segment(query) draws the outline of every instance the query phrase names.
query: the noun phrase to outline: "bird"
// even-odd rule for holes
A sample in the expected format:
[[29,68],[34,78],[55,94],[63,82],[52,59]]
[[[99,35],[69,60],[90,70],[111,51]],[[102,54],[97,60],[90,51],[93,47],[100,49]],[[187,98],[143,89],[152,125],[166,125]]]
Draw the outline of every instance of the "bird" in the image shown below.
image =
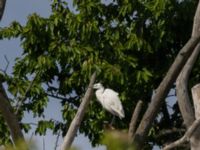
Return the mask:
[[[101,83],[97,83],[93,85],[93,89],[97,89],[96,90],[95,94],[97,99],[103,107],[105,109],[113,115],[119,117],[121,119],[125,117],[124,111],[123,107],[119,98],[119,94],[113,90],[108,88],[106,90],[104,87]],[[115,118],[113,118],[112,123],[114,119]]]

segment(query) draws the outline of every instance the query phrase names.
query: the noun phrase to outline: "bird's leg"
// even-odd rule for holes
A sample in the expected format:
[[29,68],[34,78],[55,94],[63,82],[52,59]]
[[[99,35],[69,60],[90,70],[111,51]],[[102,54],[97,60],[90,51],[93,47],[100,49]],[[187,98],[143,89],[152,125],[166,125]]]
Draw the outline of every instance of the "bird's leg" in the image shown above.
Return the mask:
[[112,125],[115,121],[115,116],[113,115],[110,125],[111,127]]

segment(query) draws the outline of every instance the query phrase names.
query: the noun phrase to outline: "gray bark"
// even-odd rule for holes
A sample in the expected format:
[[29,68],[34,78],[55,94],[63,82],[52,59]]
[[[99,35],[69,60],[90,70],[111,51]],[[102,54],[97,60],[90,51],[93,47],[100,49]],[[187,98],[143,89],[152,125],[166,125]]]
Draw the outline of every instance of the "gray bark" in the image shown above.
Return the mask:
[[0,20],[1,20],[4,12],[6,1],[7,0],[0,0]]
[[145,140],[153,121],[159,111],[159,109],[174,83],[181,70],[185,64],[187,60],[190,56],[196,46],[199,41],[200,37],[199,36],[197,37],[191,37],[190,39],[180,51],[177,56],[174,62],[170,68],[162,82],[160,84],[156,91],[154,96],[153,96],[150,104],[145,113],[137,130],[135,135],[134,140],[135,143],[137,148],[140,149],[143,147]]
[[[190,127],[190,126],[195,119],[194,112],[189,98],[188,89],[188,82],[191,71],[198,57],[200,50],[200,44],[198,44],[182,70],[176,82],[177,93],[177,97],[180,110],[184,120],[184,122],[187,128]],[[194,18],[193,29],[192,33],[192,37],[198,37],[196,36],[200,35],[200,4],[199,2]]]
[[25,142],[23,134],[21,130],[20,125],[18,121],[17,117],[14,113],[12,107],[9,102],[9,100],[3,87],[2,83],[0,83],[0,110],[2,114],[2,115],[6,122],[9,128],[11,135],[12,138],[14,143],[17,144],[17,141],[18,143],[20,139],[23,142]]
[[132,140],[134,136],[137,124],[138,118],[140,114],[142,107],[143,102],[140,100],[139,100],[136,106],[132,115],[131,121],[130,121],[128,134],[129,138],[129,141],[133,141]]
[[[188,129],[194,121],[196,117],[197,120],[199,115],[196,107],[198,103],[199,102],[196,102],[197,97],[194,96],[195,94],[193,91],[193,99],[195,108],[195,112],[194,114],[194,110],[190,101],[188,89],[188,82],[191,71],[199,55],[200,49],[200,42],[196,47],[194,51],[188,60],[178,78],[176,83],[178,84],[176,85],[177,91],[177,97],[180,110],[185,124]],[[194,19],[192,35],[194,37],[198,37],[196,36],[200,35],[200,3],[199,1],[198,5]],[[199,149],[200,145],[200,139],[199,137],[200,133],[200,129],[199,127],[191,137],[190,142],[190,146],[192,150],[196,150]],[[193,90],[194,92],[194,87]]]
[[[9,101],[9,99],[2,84],[2,79],[0,79],[0,112],[1,112],[3,117],[7,124],[10,131],[11,136],[14,143],[15,144],[20,141],[25,143],[25,140],[22,132],[20,126],[17,116],[15,115],[12,107]],[[0,19],[1,21],[4,12],[6,1],[7,0],[0,0]]]
[[89,86],[83,98],[81,103],[75,116],[71,123],[67,133],[61,146],[61,150],[66,150],[70,149],[72,143],[79,128],[82,121],[87,108],[90,100],[92,96],[93,92],[93,85],[95,81],[96,75],[96,73],[94,73],[91,78],[90,81]]
[[[192,94],[193,100],[195,111],[195,116],[196,120],[200,119],[200,84],[195,85],[192,89]],[[200,146],[200,127],[198,126],[195,131],[192,135],[190,139],[191,149],[192,150],[199,150]]]

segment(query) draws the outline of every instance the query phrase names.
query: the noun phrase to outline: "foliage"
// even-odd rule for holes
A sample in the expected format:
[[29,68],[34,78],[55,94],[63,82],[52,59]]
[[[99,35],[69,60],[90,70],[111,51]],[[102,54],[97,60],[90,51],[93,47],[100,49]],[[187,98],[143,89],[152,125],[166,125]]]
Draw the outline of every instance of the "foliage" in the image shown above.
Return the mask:
[[102,139],[102,143],[106,145],[107,150],[133,150],[135,149],[133,145],[131,145],[128,139],[128,134],[126,133],[124,133],[120,131],[115,131],[116,130],[112,131],[107,131],[105,132],[103,137]]
[[[55,0],[51,3],[52,9],[52,13],[47,19],[35,14],[30,15],[27,19],[27,23],[23,26],[18,22],[14,22],[8,27],[0,29],[0,39],[20,38],[23,51],[23,55],[17,59],[13,69],[13,74],[10,76],[5,75],[6,84],[8,85],[8,90],[14,97],[13,101],[23,101],[22,105],[19,110],[19,118],[22,119],[25,112],[33,112],[34,117],[43,115],[44,110],[51,97],[57,98],[62,103],[62,110],[56,110],[61,111],[64,122],[44,121],[40,121],[35,133],[44,134],[47,129],[52,129],[55,133],[61,129],[64,135],[70,123],[73,118],[88,84],[89,79],[93,71],[97,71],[98,75],[98,81],[103,82],[107,86],[114,89],[119,92],[125,111],[126,116],[124,120],[116,120],[114,127],[127,130],[133,109],[139,99],[145,100],[146,108],[153,92],[158,85],[165,74],[166,70],[170,65],[179,50],[183,45],[190,35],[194,12],[197,1],[189,0],[175,1],[177,0],[153,0],[149,1],[135,0],[113,0],[109,1],[99,0],[73,0],[74,10],[70,9],[67,2]],[[84,120],[81,125],[80,131],[89,137],[93,145],[98,144],[104,131],[103,122],[111,120],[111,116],[100,108],[94,97]],[[181,126],[181,119],[176,120],[179,112],[175,105],[173,113],[169,118],[169,112],[163,107],[161,110],[161,119],[155,121],[154,126],[151,131],[157,131]],[[149,143],[161,145],[163,144],[162,138],[156,138],[156,132],[149,133]],[[25,130],[30,129],[26,124]],[[26,90],[32,84],[29,91]]]

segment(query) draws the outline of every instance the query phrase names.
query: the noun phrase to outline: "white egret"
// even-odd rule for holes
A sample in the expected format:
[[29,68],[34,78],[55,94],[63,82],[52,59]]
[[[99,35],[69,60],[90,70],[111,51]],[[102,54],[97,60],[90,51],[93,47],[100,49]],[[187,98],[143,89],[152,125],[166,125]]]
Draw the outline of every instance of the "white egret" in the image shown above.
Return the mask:
[[120,100],[118,95],[119,95],[118,93],[111,89],[104,89],[103,85],[101,83],[97,83],[95,84],[94,84],[93,88],[96,89],[96,92],[95,92],[97,99],[101,104],[103,107],[104,108],[115,116],[117,116],[121,119],[125,117],[123,108]]

